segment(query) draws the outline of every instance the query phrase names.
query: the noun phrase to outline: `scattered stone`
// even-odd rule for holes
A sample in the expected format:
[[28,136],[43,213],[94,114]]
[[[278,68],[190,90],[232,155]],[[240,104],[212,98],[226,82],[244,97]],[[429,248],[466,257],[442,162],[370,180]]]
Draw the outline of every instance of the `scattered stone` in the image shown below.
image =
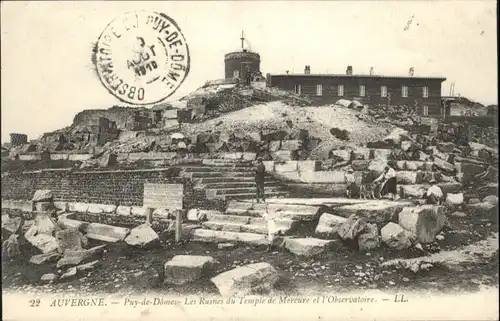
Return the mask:
[[218,249],[224,249],[231,248],[235,246],[235,244],[231,243],[220,243],[216,246],[218,246]]
[[82,233],[77,230],[79,229],[73,228],[57,231],[55,236],[57,240],[59,253],[63,253],[68,250],[73,251],[77,251],[82,250],[82,242],[81,235]]
[[401,227],[413,233],[421,243],[428,243],[433,242],[436,236],[441,230],[445,226],[446,218],[443,207],[432,205],[423,205],[421,206],[404,208],[399,214],[399,218],[398,222]]
[[481,202],[478,198],[473,198],[469,199],[468,205],[469,204],[477,204]]
[[319,236],[328,238],[337,236],[338,232],[340,226],[348,220],[343,217],[325,213],[321,215],[315,231],[315,234]]
[[57,261],[58,258],[59,260],[60,254],[56,252],[52,252],[52,253],[41,254],[32,256],[30,260],[30,263],[39,265],[40,264],[51,263]]
[[37,230],[38,230],[36,225],[32,225],[25,234],[25,239],[32,245],[40,250],[44,253],[49,253],[57,250],[58,246],[56,238],[50,235],[46,234],[37,234]]
[[458,217],[466,217],[466,214],[464,212],[456,211],[452,213],[451,216]]
[[2,256],[5,256],[10,259],[13,259],[21,255],[19,243],[18,239],[19,235],[15,234],[11,234],[8,239],[3,242],[2,247]]
[[437,148],[438,151],[444,153],[452,153],[455,148],[455,144],[454,144],[450,142],[440,142],[442,143],[438,143]]
[[57,275],[52,273],[50,273],[42,275],[41,280],[42,281],[48,282],[52,282],[56,280],[57,280]]
[[454,173],[456,170],[455,166],[446,161],[441,159],[437,157],[434,157],[434,165],[438,168],[446,172],[450,173]]
[[211,280],[216,286],[222,296],[243,296],[268,292],[271,292],[279,278],[278,272],[269,264],[264,262],[260,262],[239,267],[222,273],[211,279]]
[[446,203],[449,205],[457,206],[462,205],[464,201],[464,197],[463,193],[459,193],[455,194],[451,193],[448,193],[446,197]]
[[[375,249],[379,247],[380,245],[380,237],[378,233],[378,229],[376,225],[374,224],[368,223],[365,228],[363,232],[359,235],[358,240],[359,250],[364,251]],[[368,252],[367,255],[371,255]]]
[[56,223],[49,215],[50,214],[37,214],[35,218],[35,222],[34,223],[36,227],[36,230],[37,234],[42,234],[53,235],[55,231],[60,230],[60,228]]
[[395,284],[395,282],[391,281],[388,282],[389,285],[394,286]]
[[324,240],[313,238],[287,238],[284,242],[284,246],[287,250],[296,255],[300,256],[311,257],[322,253],[326,251],[328,247],[334,243],[334,241],[328,240]]
[[52,202],[54,197],[53,192],[50,190],[37,190],[34,195],[32,199],[32,202]]
[[391,248],[398,250],[409,248],[412,244],[411,240],[411,236],[410,232],[406,231],[400,225],[390,222],[381,229],[381,236],[382,240],[385,244]]
[[100,261],[97,260],[84,264],[76,266],[77,271],[85,271],[94,269],[97,264]]
[[442,241],[445,239],[444,235],[440,234],[439,233],[436,237],[437,240]]
[[401,280],[404,282],[410,282],[410,279],[406,277],[405,277]]
[[365,228],[367,224],[366,219],[357,216],[353,214],[343,223],[341,225],[338,230],[338,233],[341,238],[345,240],[354,240]]
[[159,237],[155,231],[151,227],[151,225],[146,223],[139,226],[131,230],[129,235],[125,238],[125,242],[129,245],[143,247],[154,244],[155,242],[159,241]]
[[499,202],[498,196],[494,195],[490,195],[483,198],[482,202],[490,203],[496,205],[498,205],[498,200]]
[[56,266],[59,268],[70,265],[77,265],[81,263],[85,260],[89,258],[92,254],[87,250],[81,250],[79,251],[66,251],[65,256],[58,261]]
[[176,255],[169,261],[164,264],[164,283],[169,284],[183,284],[195,281],[205,277],[210,277],[218,261],[209,256]]
[[115,153],[107,152],[106,151],[97,161],[97,163],[99,167],[104,167],[115,166],[117,163],[117,156]]
[[77,268],[75,267],[71,267],[71,268],[67,270],[67,272],[62,275],[61,276],[60,278],[61,280],[70,278],[76,276],[77,272]]
[[22,218],[21,217],[17,217],[11,218],[7,215],[2,215],[1,217],[1,221],[2,229],[3,229],[13,234],[17,234],[17,232],[18,232],[22,222]]

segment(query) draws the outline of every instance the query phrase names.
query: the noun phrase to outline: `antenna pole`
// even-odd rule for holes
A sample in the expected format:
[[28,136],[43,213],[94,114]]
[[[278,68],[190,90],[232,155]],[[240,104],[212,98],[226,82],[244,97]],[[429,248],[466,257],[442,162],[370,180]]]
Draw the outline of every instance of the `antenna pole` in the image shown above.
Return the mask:
[[244,32],[242,30],[241,39],[240,37],[241,43],[241,47],[243,51],[244,49],[244,40],[245,40],[244,36]]

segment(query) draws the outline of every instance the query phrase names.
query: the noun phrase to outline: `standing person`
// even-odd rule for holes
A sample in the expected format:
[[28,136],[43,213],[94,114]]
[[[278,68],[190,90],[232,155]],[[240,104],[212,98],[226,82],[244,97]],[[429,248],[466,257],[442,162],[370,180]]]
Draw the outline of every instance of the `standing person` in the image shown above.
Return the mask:
[[262,161],[262,157],[258,157],[257,160],[257,166],[255,172],[256,194],[256,200],[258,204],[260,201],[260,197],[265,203],[265,193],[264,189],[265,181],[265,167]]
[[344,178],[346,185],[346,194],[347,198],[352,198],[354,192],[356,187],[355,180],[354,172],[352,168],[348,168],[347,172],[345,173]]
[[390,199],[396,200],[397,194],[397,183],[396,174],[395,170],[391,167],[390,166],[386,166],[383,173],[373,182],[376,183],[382,182],[383,186],[381,191],[381,195],[383,196],[387,194]]
[[430,183],[431,185],[425,194],[426,202],[426,204],[436,205],[440,205],[443,199],[444,194],[443,193],[440,187],[436,184],[436,180],[432,179],[431,179]]

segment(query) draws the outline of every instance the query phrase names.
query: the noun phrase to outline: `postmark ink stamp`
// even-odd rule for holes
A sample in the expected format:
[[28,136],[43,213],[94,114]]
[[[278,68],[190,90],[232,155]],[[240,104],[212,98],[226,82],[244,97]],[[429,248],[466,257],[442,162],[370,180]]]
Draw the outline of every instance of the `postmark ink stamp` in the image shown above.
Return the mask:
[[190,64],[189,48],[185,38],[176,22],[166,14],[151,12],[138,11],[124,14],[108,24],[100,36],[94,49],[94,61],[97,73],[104,87],[120,101],[135,105],[144,105],[157,103],[172,95],[180,86],[186,78],[189,72]]

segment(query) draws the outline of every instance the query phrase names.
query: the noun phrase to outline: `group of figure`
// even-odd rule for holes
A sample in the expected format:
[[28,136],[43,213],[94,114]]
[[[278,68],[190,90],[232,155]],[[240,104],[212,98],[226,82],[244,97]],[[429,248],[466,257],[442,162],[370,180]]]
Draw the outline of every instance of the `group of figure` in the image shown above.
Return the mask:
[[353,169],[349,168],[346,173],[344,178],[346,185],[346,197],[351,198],[357,193],[359,194],[359,198],[373,198],[386,197],[393,200],[397,200],[397,182],[395,170],[391,166],[386,166],[382,174],[371,183],[362,183],[358,188]]

